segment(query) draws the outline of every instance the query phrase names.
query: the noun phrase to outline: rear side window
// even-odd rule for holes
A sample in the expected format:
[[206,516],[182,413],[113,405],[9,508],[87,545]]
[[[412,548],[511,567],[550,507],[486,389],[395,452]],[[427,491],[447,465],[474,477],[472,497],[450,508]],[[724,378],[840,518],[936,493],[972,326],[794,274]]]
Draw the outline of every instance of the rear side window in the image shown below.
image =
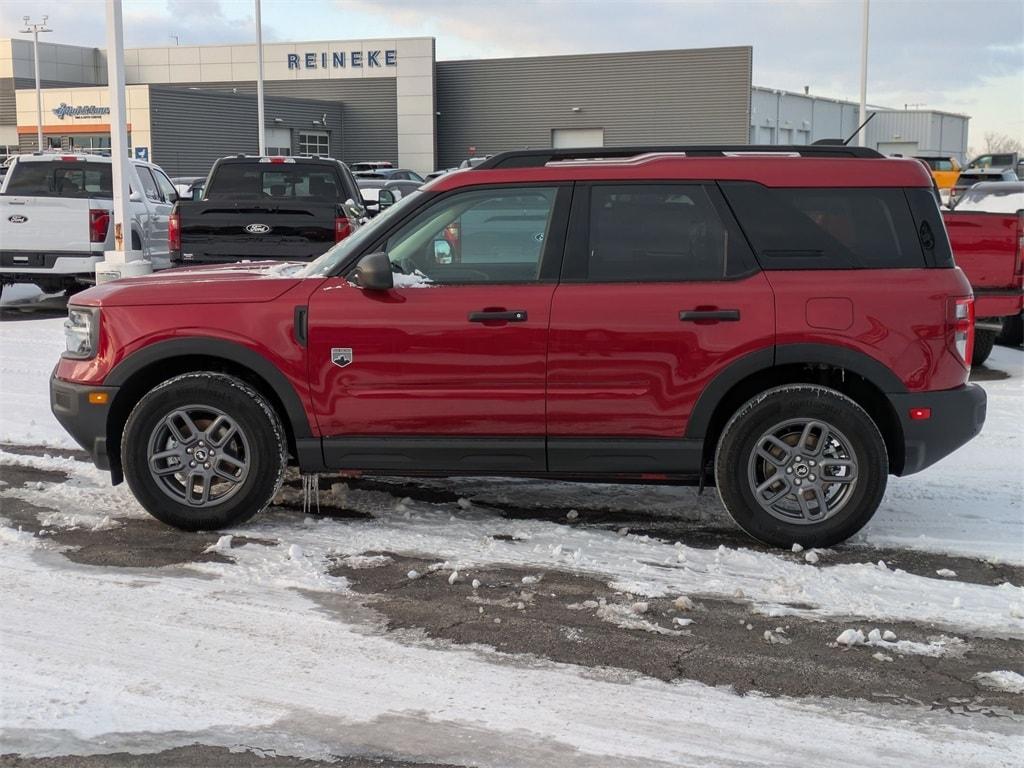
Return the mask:
[[29,162],[17,163],[11,171],[6,192],[11,195],[70,198],[86,198],[91,197],[112,198],[112,173],[110,164],[60,161],[51,162]]
[[900,189],[810,188],[769,188],[750,182],[730,182],[720,184],[764,269],[853,269],[918,268],[926,266],[922,249],[904,191]]
[[719,280],[744,271],[746,264],[738,248],[746,250],[739,234],[729,232],[705,187],[698,184],[656,184],[612,185],[596,184],[591,188],[588,210],[588,244],[583,260],[576,256],[567,267],[565,278],[598,282],[707,281]]

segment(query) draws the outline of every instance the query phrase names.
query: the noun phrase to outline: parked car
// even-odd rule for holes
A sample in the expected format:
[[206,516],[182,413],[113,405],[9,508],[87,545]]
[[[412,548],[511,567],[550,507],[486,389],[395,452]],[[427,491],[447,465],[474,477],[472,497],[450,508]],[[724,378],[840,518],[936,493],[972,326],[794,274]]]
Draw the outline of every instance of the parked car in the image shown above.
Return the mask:
[[359,173],[393,168],[393,164],[389,161],[362,161],[351,164],[350,168],[353,173]]
[[[95,281],[95,266],[114,245],[112,218],[112,167],[111,158],[93,154],[65,154],[38,153],[17,156],[0,186],[0,282],[5,283],[33,283],[46,292],[78,289]],[[129,176],[131,223],[125,246],[142,252],[155,269],[168,268],[168,220],[177,195],[172,183],[157,165],[131,159],[126,165]]]
[[890,474],[904,476],[929,467],[977,435],[985,419],[985,390],[968,383],[973,335],[972,287],[954,263],[928,172],[918,161],[887,159],[867,148],[829,146],[703,147],[518,151],[497,155],[472,170],[447,175],[404,198],[308,266],[255,263],[108,282],[76,296],[69,307],[66,350],[51,381],[51,404],[57,418],[117,484],[123,477],[146,510],[167,524],[194,531],[240,525],[272,502],[289,461],[305,474],[326,472],[506,475],[600,481],[715,485],[730,515],[751,536],[774,545],[832,546],[859,531],[879,506]]
[[[975,338],[971,361],[974,366],[984,363],[1001,334],[1005,343],[1021,343],[1014,331],[1019,325],[1024,305],[1024,212],[1019,201],[1024,185],[1019,182],[980,183],[967,191],[955,210],[944,212],[943,217],[957,264],[967,275],[975,294]],[[985,205],[984,200],[996,197],[986,193],[986,187],[1014,188],[988,204],[991,208],[1017,206],[1013,211],[981,210],[974,205]],[[1005,199],[1018,199],[1007,206]]]
[[956,211],[971,211],[995,213],[1014,213],[1024,209],[1024,182],[1018,181],[999,181],[995,182],[979,182],[968,189],[962,194],[956,207]]
[[976,184],[984,182],[1009,182],[1018,181],[1018,177],[1014,171],[1006,169],[976,169],[972,170],[965,170],[961,172],[956,183],[950,191],[949,202],[949,208],[955,208],[964,192]]
[[205,186],[207,176],[190,176],[188,177],[175,177],[171,179],[181,200],[199,200],[202,196],[202,192]]
[[409,169],[391,168],[383,168],[370,171],[361,171],[355,174],[358,180],[362,178],[391,180],[424,182],[423,176]]
[[356,177],[368,216],[375,216],[379,211],[379,195],[382,189],[390,190],[395,199],[400,199],[403,195],[408,194],[418,189],[424,183],[422,179],[418,180],[392,179],[386,176],[374,174],[373,175],[361,174]]
[[1021,169],[1022,161],[1020,153],[1014,152],[1008,152],[1004,153],[993,153],[981,155],[971,160],[964,169],[966,170],[1009,170],[1019,173]]
[[215,161],[200,201],[180,201],[171,215],[170,245],[171,261],[177,265],[221,264],[244,260],[282,260],[307,261],[315,258],[357,229],[365,211],[359,189],[351,172],[342,162],[328,158],[233,156]]
[[959,176],[960,168],[958,161],[953,157],[933,157],[922,156],[914,158],[925,163],[929,168],[944,203],[947,199]]

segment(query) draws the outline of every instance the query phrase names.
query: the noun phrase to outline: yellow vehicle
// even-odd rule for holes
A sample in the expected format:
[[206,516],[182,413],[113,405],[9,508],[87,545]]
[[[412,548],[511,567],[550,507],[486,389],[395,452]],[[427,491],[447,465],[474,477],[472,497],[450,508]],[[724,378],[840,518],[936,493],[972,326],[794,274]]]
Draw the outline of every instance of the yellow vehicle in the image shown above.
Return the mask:
[[928,165],[940,191],[947,194],[955,185],[958,179],[961,168],[956,159],[951,157],[916,157]]

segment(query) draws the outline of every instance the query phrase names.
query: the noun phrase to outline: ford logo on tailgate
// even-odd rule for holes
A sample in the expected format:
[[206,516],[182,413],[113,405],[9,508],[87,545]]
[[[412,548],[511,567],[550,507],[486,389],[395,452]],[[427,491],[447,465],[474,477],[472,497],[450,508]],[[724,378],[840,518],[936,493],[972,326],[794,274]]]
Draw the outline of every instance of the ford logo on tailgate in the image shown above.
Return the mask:
[[12,223],[18,224],[27,222],[28,218],[23,215],[13,215],[8,217],[8,221]]
[[271,231],[272,228],[268,225],[260,223],[254,223],[246,226],[245,231],[252,234],[265,234]]

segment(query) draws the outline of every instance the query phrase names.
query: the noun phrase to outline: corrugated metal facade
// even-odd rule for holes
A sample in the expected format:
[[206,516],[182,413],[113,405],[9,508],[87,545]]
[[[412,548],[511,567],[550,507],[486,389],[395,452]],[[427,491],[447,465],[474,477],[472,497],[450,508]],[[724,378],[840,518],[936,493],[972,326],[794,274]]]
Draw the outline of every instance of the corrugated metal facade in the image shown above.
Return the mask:
[[442,62],[436,63],[438,167],[453,167],[471,154],[488,154],[511,149],[551,146],[553,130],[603,128],[605,145],[709,143],[746,143],[749,130],[752,52],[750,46],[706,49]]
[[[216,159],[233,154],[258,154],[255,96],[208,90],[197,91],[150,86],[151,133],[152,138],[151,159],[172,176],[205,175]],[[343,145],[343,108],[336,104],[317,101],[267,97],[265,105],[268,127],[285,128],[293,132],[293,148],[298,147],[297,132],[305,130],[329,133],[331,155],[341,157]],[[280,124],[273,121],[274,114],[286,115]],[[313,121],[321,121],[326,112],[326,126],[314,125]]]
[[911,110],[907,111],[878,111],[866,129],[869,145],[883,148],[887,146],[905,150],[905,154],[915,154],[927,156],[954,156],[961,162],[966,162],[968,123],[969,119],[965,116],[927,110]]
[[[332,151],[338,152],[337,157],[349,163],[370,160],[386,160],[397,164],[398,156],[396,80],[389,78],[368,78],[347,80],[267,81],[264,85],[265,96],[326,101],[325,108],[342,107],[345,137],[344,144],[336,151],[332,138]],[[236,90],[241,94],[256,94],[255,81],[239,82],[176,84],[172,88],[201,88],[200,92],[209,90],[228,91]],[[274,127],[273,117],[290,118],[287,113],[275,114],[268,107],[265,113],[266,127]],[[154,117],[154,126],[159,121]]]

